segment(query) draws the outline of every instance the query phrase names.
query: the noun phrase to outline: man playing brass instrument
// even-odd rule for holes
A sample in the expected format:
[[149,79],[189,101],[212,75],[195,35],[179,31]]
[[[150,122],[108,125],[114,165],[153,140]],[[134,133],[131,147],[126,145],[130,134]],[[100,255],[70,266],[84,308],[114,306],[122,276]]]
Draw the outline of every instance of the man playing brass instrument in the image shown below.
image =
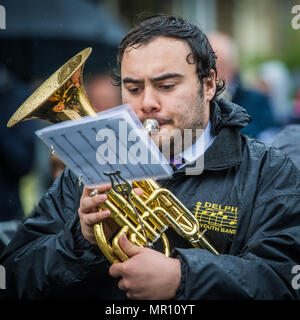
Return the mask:
[[[120,246],[129,257],[127,261],[110,265],[96,245],[93,229],[93,225],[101,221],[109,221],[110,210],[97,211],[97,207],[106,200],[106,192],[111,186],[99,188],[96,196],[90,197],[92,190],[78,186],[78,179],[67,168],[57,179],[54,184],[41,200],[32,217],[28,218],[15,238],[9,245],[0,260],[7,273],[7,292],[10,297],[37,299],[45,298],[160,299],[299,299],[300,292],[293,287],[293,266],[300,264],[300,174],[290,159],[276,150],[240,133],[241,128],[246,126],[250,118],[244,109],[218,97],[225,85],[217,79],[216,57],[205,35],[195,26],[177,17],[160,15],[148,18],[133,29],[121,42],[118,57],[121,77],[115,76],[121,87],[123,102],[131,105],[142,122],[150,117],[159,121],[162,140],[168,139],[174,129],[204,129],[205,142],[204,167],[203,173],[188,175],[185,168],[197,160],[186,155],[184,166],[175,172],[171,178],[160,181],[162,186],[172,191],[196,216],[202,229],[207,229],[206,235],[220,252],[217,256],[206,250],[192,248],[171,235],[174,245],[171,257],[167,257],[159,251],[134,245],[123,236],[120,240]],[[106,223],[106,233],[109,238],[115,231],[113,223]]]

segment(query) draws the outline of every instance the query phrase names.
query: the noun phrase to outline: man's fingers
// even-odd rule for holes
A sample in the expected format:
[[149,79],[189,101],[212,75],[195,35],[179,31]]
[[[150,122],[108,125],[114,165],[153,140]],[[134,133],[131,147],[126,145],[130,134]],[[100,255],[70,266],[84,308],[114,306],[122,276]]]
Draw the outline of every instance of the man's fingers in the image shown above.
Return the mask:
[[92,191],[95,191],[93,190],[97,189],[98,193],[100,194],[105,192],[111,189],[111,184],[107,184],[107,185],[100,186],[96,188],[90,188],[86,187],[83,188],[83,196],[85,197],[89,197]]
[[139,196],[142,196],[144,192],[141,188],[135,188],[133,189],[135,193]]
[[[90,197],[91,193],[95,190],[97,190],[99,195],[100,194],[105,193],[105,192],[110,190],[112,187],[112,185],[110,184],[95,188],[90,188],[84,187],[82,196],[85,197]],[[140,188],[134,188],[134,192],[139,196],[141,196],[143,194],[143,190]]]
[[100,222],[106,218],[109,217],[110,213],[110,211],[108,210],[103,210],[103,211],[87,213],[88,214],[84,214],[82,218],[84,223],[87,225],[93,226],[95,224]]
[[83,197],[82,199],[80,208],[81,212],[86,213],[88,213],[95,208],[97,208],[100,204],[104,203],[107,199],[108,198],[106,194],[101,194],[91,197]]
[[128,287],[125,285],[125,281],[123,278],[118,282],[118,286],[120,290],[124,291],[128,291]]
[[120,277],[123,275],[123,264],[118,262],[119,263],[116,263],[112,264],[110,268],[109,269],[109,274],[113,277],[115,278]]
[[140,252],[144,249],[136,245],[129,241],[125,234],[122,234],[122,235],[119,240],[119,243],[120,247],[123,251],[128,257],[131,257],[140,253]]

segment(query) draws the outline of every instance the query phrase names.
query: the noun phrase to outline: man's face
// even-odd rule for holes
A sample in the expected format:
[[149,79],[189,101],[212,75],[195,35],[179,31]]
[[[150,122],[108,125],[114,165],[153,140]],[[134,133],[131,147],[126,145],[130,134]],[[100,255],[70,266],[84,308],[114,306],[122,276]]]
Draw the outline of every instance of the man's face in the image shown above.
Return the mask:
[[201,85],[196,72],[196,64],[187,62],[187,56],[192,52],[189,46],[185,41],[164,37],[159,37],[149,42],[135,48],[130,47],[125,50],[123,57],[121,66],[122,88],[122,102],[131,105],[142,123],[145,119],[152,118],[158,120],[160,127],[159,135],[161,140],[155,141],[156,135],[152,137],[157,144],[161,145],[163,140],[169,140],[173,130],[178,128],[182,133],[184,129],[205,129],[209,118],[209,101],[213,98],[215,91],[215,82],[214,73],[212,70],[212,79],[205,79]]

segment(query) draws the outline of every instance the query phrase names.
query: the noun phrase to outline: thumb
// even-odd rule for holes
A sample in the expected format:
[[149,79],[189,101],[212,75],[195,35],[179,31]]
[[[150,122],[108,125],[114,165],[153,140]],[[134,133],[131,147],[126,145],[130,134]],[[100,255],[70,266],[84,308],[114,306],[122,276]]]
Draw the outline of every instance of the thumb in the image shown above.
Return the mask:
[[128,257],[131,257],[140,253],[143,248],[140,247],[134,244],[128,240],[125,234],[122,234],[121,238],[120,236],[119,244],[121,248]]

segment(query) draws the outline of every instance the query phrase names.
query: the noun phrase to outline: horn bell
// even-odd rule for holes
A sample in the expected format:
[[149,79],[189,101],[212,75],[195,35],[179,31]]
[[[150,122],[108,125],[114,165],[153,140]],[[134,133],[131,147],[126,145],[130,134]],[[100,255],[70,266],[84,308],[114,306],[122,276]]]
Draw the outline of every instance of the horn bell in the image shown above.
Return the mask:
[[84,116],[96,114],[96,111],[89,101],[85,92],[82,79],[83,70],[85,62],[92,52],[92,48],[86,48],[73,57],[60,68],[36,89],[33,93],[18,109],[12,116],[8,122],[6,127],[12,127],[23,120],[34,119],[42,119],[47,120],[53,123],[57,123],[62,121],[78,119]]

